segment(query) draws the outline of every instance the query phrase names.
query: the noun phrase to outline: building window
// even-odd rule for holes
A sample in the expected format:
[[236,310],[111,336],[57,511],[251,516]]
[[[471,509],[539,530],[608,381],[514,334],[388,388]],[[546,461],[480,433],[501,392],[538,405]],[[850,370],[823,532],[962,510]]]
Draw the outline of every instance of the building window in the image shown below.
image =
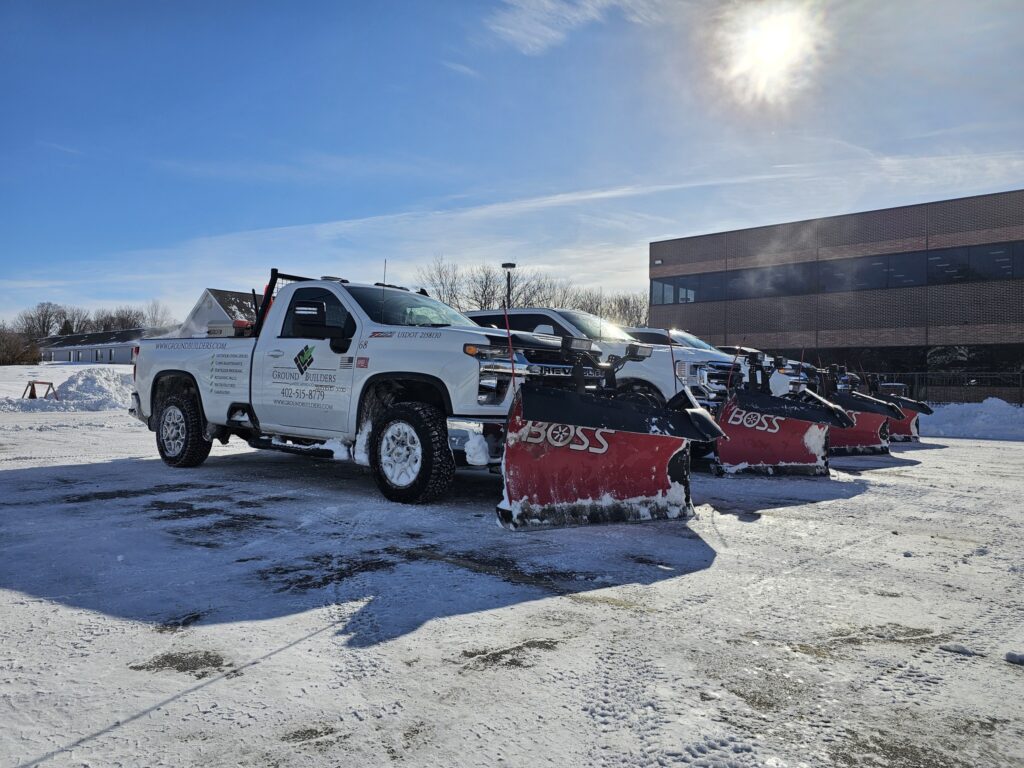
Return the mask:
[[889,265],[889,256],[879,256],[821,262],[819,266],[819,275],[820,291],[826,293],[878,289],[886,288]]
[[662,305],[675,303],[674,298],[674,286],[671,280],[651,280],[651,305]]
[[816,289],[816,281],[817,264],[813,262],[801,263],[731,271],[727,273],[727,294],[730,299],[744,299],[777,296],[813,294]]
[[938,285],[964,282],[970,279],[968,248],[951,248],[941,250],[929,251],[927,258],[928,262],[928,270],[927,279],[929,285]]
[[999,245],[977,246],[969,248],[969,267],[970,279],[977,280],[990,280],[1009,279],[1013,277],[1013,243],[1005,243]]
[[889,255],[888,288],[896,288],[922,286],[927,285],[927,251]]
[[681,277],[676,279],[676,303],[691,303],[699,300],[703,300],[703,296],[698,299],[700,292],[700,275],[694,275]]

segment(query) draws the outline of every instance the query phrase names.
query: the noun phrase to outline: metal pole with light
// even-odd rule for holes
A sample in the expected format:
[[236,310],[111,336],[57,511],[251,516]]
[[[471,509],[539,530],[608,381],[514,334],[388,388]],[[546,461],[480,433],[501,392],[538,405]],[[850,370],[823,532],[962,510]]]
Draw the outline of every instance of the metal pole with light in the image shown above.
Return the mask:
[[512,278],[511,279],[512,270],[516,268],[516,263],[507,262],[502,264],[502,269],[506,270],[506,292],[505,305],[506,309],[511,308]]

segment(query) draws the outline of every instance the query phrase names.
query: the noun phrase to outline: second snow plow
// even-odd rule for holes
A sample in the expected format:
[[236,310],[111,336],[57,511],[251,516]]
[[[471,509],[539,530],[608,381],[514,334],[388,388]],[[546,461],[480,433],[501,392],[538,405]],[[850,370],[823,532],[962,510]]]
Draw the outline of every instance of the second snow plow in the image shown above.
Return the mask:
[[[689,517],[693,513],[689,489],[690,441],[711,441],[724,434],[706,411],[698,407],[686,389],[665,406],[639,393],[618,393],[614,376],[625,363],[646,358],[651,348],[631,345],[623,358],[612,356],[602,363],[590,351],[590,340],[565,338],[562,351],[574,367],[573,387],[565,389],[525,383],[519,390],[510,413],[503,462],[505,495],[497,510],[500,524],[512,530]],[[595,389],[584,386],[583,366],[601,371],[604,379]]]
[[721,409],[718,420],[728,439],[718,440],[713,468],[720,473],[798,474],[828,476],[829,429],[853,426],[853,421],[843,409],[807,389],[801,380],[794,379],[791,383],[791,391],[781,396],[772,394],[770,380],[773,371],[782,365],[777,359],[774,366],[766,366],[764,353],[751,353],[747,361],[748,381],[732,391]]

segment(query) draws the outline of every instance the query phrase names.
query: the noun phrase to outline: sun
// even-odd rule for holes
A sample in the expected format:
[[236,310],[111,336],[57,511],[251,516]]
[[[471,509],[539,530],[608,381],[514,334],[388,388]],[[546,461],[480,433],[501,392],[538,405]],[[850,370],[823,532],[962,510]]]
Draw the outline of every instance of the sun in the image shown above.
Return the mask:
[[790,1],[752,2],[732,6],[720,17],[715,37],[718,77],[738,101],[750,104],[780,104],[788,101],[811,82],[827,40],[827,33],[823,17],[814,3]]

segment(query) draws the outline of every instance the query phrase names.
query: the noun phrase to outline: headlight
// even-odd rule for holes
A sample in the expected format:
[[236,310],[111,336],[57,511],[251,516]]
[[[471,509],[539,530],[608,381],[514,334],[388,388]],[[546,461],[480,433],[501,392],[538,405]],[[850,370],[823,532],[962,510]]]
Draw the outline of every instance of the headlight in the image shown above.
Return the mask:
[[563,351],[587,352],[591,351],[592,343],[589,338],[567,337],[562,337],[561,344]]
[[[687,377],[686,362],[684,361],[675,361],[675,374],[677,378],[684,379]],[[693,366],[693,374],[696,375],[699,366]]]
[[465,354],[469,355],[482,360],[505,359],[509,359],[510,352],[509,347],[480,345],[468,343],[464,345],[463,350]]

